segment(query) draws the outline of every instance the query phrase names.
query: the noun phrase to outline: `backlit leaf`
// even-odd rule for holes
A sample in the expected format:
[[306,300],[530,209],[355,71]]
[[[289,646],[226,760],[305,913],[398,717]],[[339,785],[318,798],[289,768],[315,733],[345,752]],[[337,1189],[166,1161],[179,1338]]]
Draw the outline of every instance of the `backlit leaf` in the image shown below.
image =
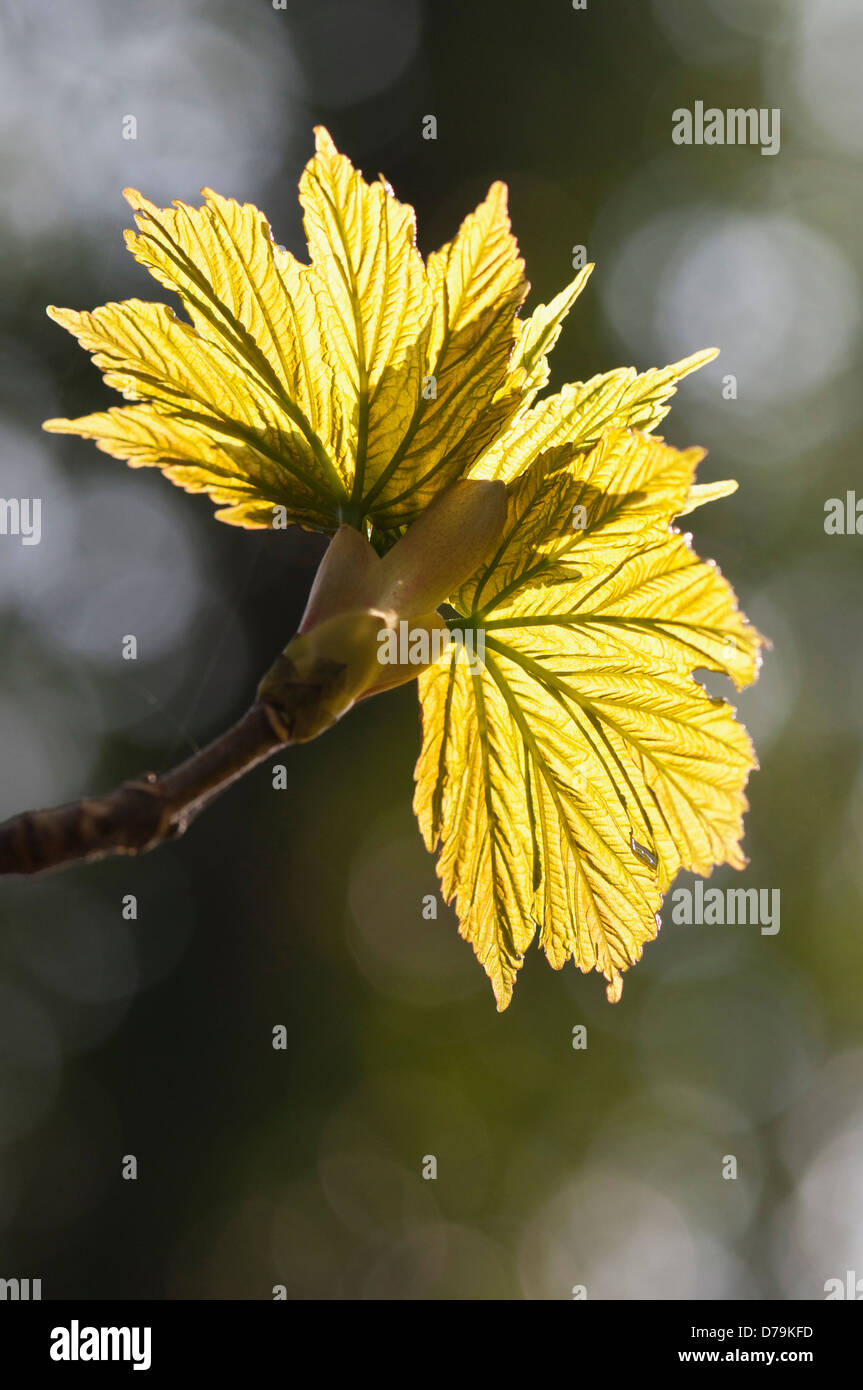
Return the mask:
[[717,351],[708,349],[663,369],[652,369],[640,375],[633,369],[619,369],[593,378],[588,382],[567,385],[557,394],[544,398],[531,409],[521,413],[508,429],[484,452],[471,469],[471,477],[510,481],[518,476],[540,452],[560,444],[570,444],[583,451],[595,444],[606,430],[626,427],[650,430],[668,414],[668,401],[682,379],[714,358]]
[[450,482],[466,476],[511,480],[537,453],[559,441],[587,448],[611,425],[653,426],[678,380],[708,357],[704,354],[658,373],[613,372],[531,405],[548,378],[547,356],[592,267],[588,266],[561,293],[523,320],[518,314],[529,288],[508,217],[506,186],[497,182],[452,240],[424,264],[416,248],[414,210],[398,201],[384,179],[368,183],[318,127],[315,153],[301,177],[300,195],[311,262],[305,265],[276,243],[260,210],[205,189],[203,205],[158,208],[133,188],[126,191],[138,228],[126,234],[128,248],[164,288],[178,295],[187,323],[165,306],[134,300],[104,306],[89,313],[52,308],[53,317],[76,336],[132,407],[46,423],[46,429],[89,436],[113,456],[162,468],[172,481],[221,503],[220,519],[251,526],[271,526],[276,506],[292,521],[333,534],[343,521],[371,531],[377,548],[385,550]]
[[348,437],[340,397],[331,391],[332,373],[315,300],[315,280],[312,271],[274,243],[269,225],[257,208],[220,197],[210,189],[204,189],[205,204],[197,209],[178,201],[171,209],[159,209],[130,188],[125,195],[135,212],[139,233],[126,232],[126,243],[133,254],[167,289],[177,291],[193,325],[204,338],[211,338],[249,378],[294,415],[321,460],[327,460],[332,479],[347,482],[350,476],[342,461]]
[[508,215],[506,186],[494,183],[485,201],[466,218],[454,240],[428,258],[428,276],[434,307],[423,372],[429,395],[418,399],[406,434],[370,495],[382,515],[380,525],[387,526],[421,510],[442,487],[463,473],[523,400],[525,385],[520,381],[517,395],[502,406],[494,397],[507,377],[510,361],[521,326],[516,315],[528,289]]
[[370,184],[318,127],[315,152],[299,182],[310,263],[276,244],[263,213],[204,189],[202,205],[159,208],[127,189],[138,230],[126,234],[131,253],[180,304],[181,312],[135,299],[87,311],[48,310],[80,342],[127,404],[45,427],[84,436],[133,467],[158,466],[177,486],[211,496],[223,521],[260,528],[292,522],[337,536],[293,647],[294,658],[349,669],[339,645],[356,628],[353,676],[324,714],[309,707],[304,736],[316,735],[354,702],[408,679],[412,662],[402,654],[392,669],[366,671],[378,619],[394,626],[403,611],[439,638],[443,619],[485,644],[482,658],[471,662],[457,644],[419,677],[425,738],[417,769],[416,810],[427,845],[438,848],[443,888],[505,1007],[526,949],[536,936],[552,964],[602,972],[611,999],[619,998],[623,973],[655,934],[663,895],[681,866],[703,874],[720,862],[739,866],[744,787],[755,756],[730,704],[709,696],[693,675],[700,669],[723,673],[740,688],[756,676],[761,643],[715,566],[700,561],[672,520],[733,491],[735,483],[694,484],[701,450],[677,451],[652,436],[681,380],[715,355],[704,351],[660,370],[616,369],[545,396],[549,354],[593,267],[525,318],[519,314],[529,289],[508,216],[506,186],[497,182],[449,243],[422,262],[412,212],[381,178]]
[[431,294],[425,268],[416,247],[414,210],[398,202],[383,178],[370,186],[337,151],[325,129],[316,131],[316,157],[308,164],[300,182],[300,199],[312,263],[315,298],[323,336],[349,424],[348,440],[352,461],[351,499],[357,511],[404,438],[421,395],[422,372],[431,324]]
[[299,182],[311,263],[305,266],[276,244],[264,214],[206,189],[201,208],[181,203],[160,210],[135,190],[126,190],[138,228],[126,235],[130,251],[166,289],[176,293],[190,322],[180,321],[164,306],[131,301],[86,313],[49,311],[89,349],[111,385],[148,408],[128,415],[116,411],[46,423],[46,429],[89,436],[114,456],[162,467],[172,480],[224,503],[220,518],[248,525],[271,525],[274,505],[286,509],[290,520],[333,533],[341,522],[374,526],[382,540],[395,538],[447,484],[459,478],[537,387],[560,319],[574,296],[572,287],[526,324],[517,315],[528,288],[507,214],[505,185],[495,183],[481,206],[466,218],[455,239],[424,264],[416,248],[414,210],[398,201],[383,178],[369,185],[318,127],[315,153]]
[[[586,455],[559,448],[538,456],[510,488],[507,523],[496,552],[451,601],[459,616],[451,624],[484,633],[485,664],[472,672],[463,652],[419,677],[425,741],[417,767],[415,807],[428,848],[441,847],[438,869],[446,898],[454,898],[463,934],[473,944],[493,984],[499,1007],[506,1007],[525,947],[538,929],[540,944],[556,969],[571,957],[582,971],[597,969],[607,978],[609,998],[619,998],[622,973],[655,935],[662,894],[682,866],[704,875],[723,861],[740,868],[744,788],[755,755],[729,704],[710,697],[691,675],[698,667],[724,672],[740,687],[756,677],[761,639],[737,610],[732,592],[715,567],[700,561],[670,523],[686,504],[700,451],[679,452],[642,433],[614,431]],[[584,507],[587,524],[573,528],[572,510]],[[497,823],[506,805],[505,832]]]

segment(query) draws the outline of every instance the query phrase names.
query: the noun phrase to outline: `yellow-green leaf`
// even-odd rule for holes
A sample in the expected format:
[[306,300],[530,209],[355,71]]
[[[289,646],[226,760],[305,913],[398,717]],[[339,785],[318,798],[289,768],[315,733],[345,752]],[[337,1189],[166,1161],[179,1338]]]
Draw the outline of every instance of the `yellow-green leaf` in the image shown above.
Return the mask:
[[[164,305],[131,300],[87,311],[49,310],[87,350],[128,404],[45,427],[82,435],[134,467],[155,466],[187,491],[209,493],[225,522],[263,527],[290,521],[338,536],[295,654],[340,663],[339,644],[353,631],[364,658],[304,736],[317,732],[358,698],[405,679],[410,672],[366,670],[374,622],[406,611],[428,633],[440,634],[443,586],[459,584],[449,622],[482,638],[485,657],[471,664],[457,648],[420,677],[425,742],[417,770],[416,808],[428,845],[440,845],[440,877],[504,1007],[524,953],[537,931],[550,962],[600,970],[617,999],[623,973],[655,933],[662,894],[682,865],[706,874],[713,863],[743,864],[739,841],[752,749],[729,704],[708,696],[692,674],[705,667],[744,685],[756,675],[761,639],[737,610],[734,595],[714,566],[702,563],[671,521],[733,490],[734,483],[693,484],[700,450],[676,451],[651,436],[679,382],[715,354],[701,352],[662,370],[607,372],[543,398],[550,350],[592,267],[524,320],[518,315],[529,288],[508,217],[506,187],[497,182],[452,240],[424,264],[416,248],[414,215],[382,179],[368,184],[321,127],[300,185],[310,263],[277,246],[264,215],[205,188],[203,205],[160,208],[128,189],[137,227],[126,239],[132,253],[179,302],[186,321]],[[355,583],[338,568],[350,554],[363,556]]]
[[282,515],[275,508],[284,508],[284,517],[313,529],[321,524],[320,494],[287,471],[282,453],[276,452],[266,438],[240,432],[235,422],[230,433],[226,422],[193,424],[187,416],[165,414],[151,404],[141,403],[100,412],[71,421],[51,420],[44,427],[54,433],[72,432],[94,440],[103,452],[128,462],[131,467],[158,467],[173,482],[190,493],[205,492],[221,507],[215,516],[232,524],[264,527],[282,523]]
[[341,397],[330,389],[332,372],[315,299],[316,284],[312,271],[274,243],[268,222],[255,206],[239,204],[204,188],[204,206],[195,209],[177,200],[173,207],[161,210],[130,188],[125,197],[135,211],[138,233],[126,232],[126,243],[132,253],[165,287],[178,293],[193,325],[205,339],[212,340],[248,380],[251,388],[291,414],[337,490],[351,480],[344,458],[348,436]]
[[508,376],[511,357],[521,329],[516,313],[528,290],[523,264],[509,222],[506,185],[495,183],[483,203],[466,218],[454,240],[429,257],[428,276],[434,306],[423,368],[424,393],[415,401],[413,413],[403,440],[369,494],[385,528],[419,512],[442,487],[462,474],[503,425],[524,397],[526,382],[520,379],[517,396],[502,407],[496,396]]
[[696,485],[691,488],[686,500],[685,505],[681,508],[680,515],[686,514],[707,503],[733,494],[737,489],[737,482],[733,480],[725,480],[710,484]]
[[522,395],[523,404],[530,404],[539,390],[547,384],[549,375],[548,356],[558,339],[564,319],[585,286],[594,268],[592,263],[585,266],[568,286],[552,299],[548,305],[539,304],[529,318],[520,324],[518,338],[509,367],[505,389],[512,389],[513,382]]
[[469,940],[493,984],[500,1008],[508,1001],[522,957],[533,936],[530,823],[521,770],[521,739],[498,687],[484,675],[471,675],[464,655],[454,650],[444,667],[434,665],[420,677],[420,695],[423,709],[424,745],[418,766],[415,805],[421,829],[430,850],[442,839],[438,870],[446,900],[454,900],[464,936]]
[[[441,844],[439,871],[446,897],[455,899],[462,933],[477,949],[504,1008],[526,945],[538,924],[540,944],[556,969],[571,957],[580,969],[604,974],[610,999],[619,998],[622,973],[656,934],[661,897],[681,866],[702,874],[723,861],[740,868],[744,786],[755,759],[747,736],[727,702],[711,698],[691,675],[698,667],[726,673],[740,686],[755,678],[762,639],[737,610],[732,592],[714,566],[703,564],[669,522],[686,504],[700,451],[681,453],[644,434],[616,431],[587,454],[562,450],[541,454],[510,489],[507,521],[497,552],[453,599],[456,625],[483,633],[486,662],[472,673],[464,656],[419,677],[425,741],[417,767],[415,807],[428,848]],[[572,527],[572,508],[586,507],[586,525]],[[479,768],[489,784],[481,797]]]
[[[129,400],[147,402],[168,428],[173,421],[196,428],[214,441],[235,440],[271,462],[273,476],[286,481],[291,478],[322,495],[328,484],[325,468],[301,422],[290,408],[283,408],[267,388],[251,380],[216,343],[210,343],[163,305],[133,300],[105,305],[91,313],[49,308],[49,315],[76,336],[105,374],[106,383],[116,388]],[[57,420],[45,422],[48,430],[81,432],[76,421]],[[254,489],[257,481],[251,468],[248,481]]]
[[316,129],[316,153],[300,180],[300,196],[314,275],[314,291],[324,339],[350,426],[349,443],[352,459],[351,499],[357,511],[404,437],[421,394],[422,371],[431,324],[431,294],[426,271],[415,244],[416,235],[414,210],[398,202],[383,178],[370,186],[337,149],[322,127]]
[[662,369],[651,369],[639,376],[633,368],[616,370],[593,378],[588,382],[567,385],[558,393],[543,399],[530,409],[521,413],[481,456],[470,469],[471,477],[512,481],[543,451],[561,444],[568,444],[582,450],[592,447],[606,431],[619,428],[653,429],[669,411],[668,402],[682,378],[714,359],[717,350],[705,350]]
[[[311,263],[305,266],[275,242],[264,214],[205,188],[203,205],[158,208],[134,189],[125,191],[138,227],[125,238],[132,253],[165,288],[177,294],[190,323],[184,323],[163,306],[131,301],[85,313],[55,310],[53,316],[77,336],[126,399],[147,403],[145,457],[140,438],[144,417],[101,414],[48,422],[47,428],[92,437],[114,456],[160,465],[172,480],[231,503],[218,516],[245,525],[270,525],[274,506],[286,509],[289,519],[333,533],[343,521],[395,538],[444,487],[461,476],[537,388],[561,319],[578,289],[571,287],[524,325],[517,314],[528,288],[507,214],[505,185],[495,183],[481,206],[467,217],[455,239],[424,264],[416,248],[414,210],[398,201],[383,178],[369,185],[320,127],[316,129],[316,152],[301,177],[300,192]],[[199,457],[189,455],[192,428],[202,432]],[[212,458],[230,438],[232,462]],[[162,440],[162,460],[151,445]]]

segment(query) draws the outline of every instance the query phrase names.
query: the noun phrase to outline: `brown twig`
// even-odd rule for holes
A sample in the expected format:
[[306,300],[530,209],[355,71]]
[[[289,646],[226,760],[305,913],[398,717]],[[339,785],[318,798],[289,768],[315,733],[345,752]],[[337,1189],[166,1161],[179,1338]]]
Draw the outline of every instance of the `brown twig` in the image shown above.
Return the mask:
[[273,751],[290,743],[289,731],[268,706],[258,699],[241,720],[185,762],[160,778],[152,774],[125,783],[109,794],[45,810],[23,813],[0,824],[0,875],[35,874],[69,865],[77,861],[93,861],[111,854],[139,854],[183,834],[188,825],[216,797]]
[[306,741],[328,728],[355,699],[350,643],[345,661],[334,657],[307,636],[293,641],[274,663],[259,685],[256,701],[237,723],[177,768],[159,777],[152,773],[126,783],[105,796],[84,799],[60,807],[24,813],[0,824],[0,875],[31,875],[114,854],[140,854],[182,834],[194,818],[229,786],[273,752],[295,742]]
[[181,835],[190,823],[215,797],[274,751],[296,741],[306,741],[329,727],[352,702],[351,661],[335,659],[306,638],[300,645],[298,661],[296,640],[280,655],[260,683],[256,700],[241,720],[184,763],[161,777],[151,774],[126,783],[109,794],[46,810],[23,813],[0,824],[0,875],[36,874],[78,861],[91,861],[113,854],[139,854]]

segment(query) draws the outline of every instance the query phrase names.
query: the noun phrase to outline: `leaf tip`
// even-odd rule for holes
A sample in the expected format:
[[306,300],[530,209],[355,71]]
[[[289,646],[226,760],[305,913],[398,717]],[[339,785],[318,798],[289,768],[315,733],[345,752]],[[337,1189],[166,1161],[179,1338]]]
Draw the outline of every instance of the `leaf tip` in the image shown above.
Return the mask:
[[70,331],[73,331],[72,326],[75,320],[79,317],[78,312],[74,310],[53,305],[48,305],[46,308],[46,315],[53,321]]
[[315,148],[317,153],[337,154],[338,150],[327,128],[321,124],[314,127],[315,143]]
[[606,994],[608,1002],[614,1004],[619,1002],[622,996],[623,982],[622,976],[618,970],[612,970],[612,975],[610,980],[607,985]]
[[496,1005],[496,1009],[498,1013],[502,1013],[506,1011],[512,1001],[513,988],[511,984],[508,985],[503,981],[494,980],[492,984]]
[[493,207],[504,215],[508,217],[509,188],[506,182],[497,180],[490,185],[486,200]]
[[720,354],[721,350],[717,347],[709,347],[691,355],[690,359],[683,359],[692,362],[691,370],[698,370],[702,367],[715,360]]

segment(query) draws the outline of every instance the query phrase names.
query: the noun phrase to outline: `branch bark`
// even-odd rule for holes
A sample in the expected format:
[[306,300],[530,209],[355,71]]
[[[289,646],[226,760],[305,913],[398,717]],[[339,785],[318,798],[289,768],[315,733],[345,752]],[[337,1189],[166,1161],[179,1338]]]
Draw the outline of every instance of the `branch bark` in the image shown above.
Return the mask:
[[229,786],[273,752],[291,742],[290,731],[268,705],[258,699],[237,723],[185,762],[161,777],[151,773],[125,783],[107,795],[84,799],[55,808],[24,813],[0,824],[0,875],[34,875],[79,861],[94,861],[112,854],[140,854],[183,834],[190,822]]
[[319,736],[357,702],[419,675],[416,664],[399,662],[385,677],[381,672],[379,633],[409,618],[424,631],[447,627],[435,608],[469,576],[502,530],[506,511],[506,489],[498,482],[462,480],[445,489],[381,560],[358,531],[342,525],[325,555],[297,633],[260,682],[256,700],[239,722],[173,771],[160,776],[150,773],[124,784],[111,793],[49,809],[23,813],[0,824],[0,875],[31,875],[114,854],[140,854],[183,834],[188,825],[214,798],[275,750]]

